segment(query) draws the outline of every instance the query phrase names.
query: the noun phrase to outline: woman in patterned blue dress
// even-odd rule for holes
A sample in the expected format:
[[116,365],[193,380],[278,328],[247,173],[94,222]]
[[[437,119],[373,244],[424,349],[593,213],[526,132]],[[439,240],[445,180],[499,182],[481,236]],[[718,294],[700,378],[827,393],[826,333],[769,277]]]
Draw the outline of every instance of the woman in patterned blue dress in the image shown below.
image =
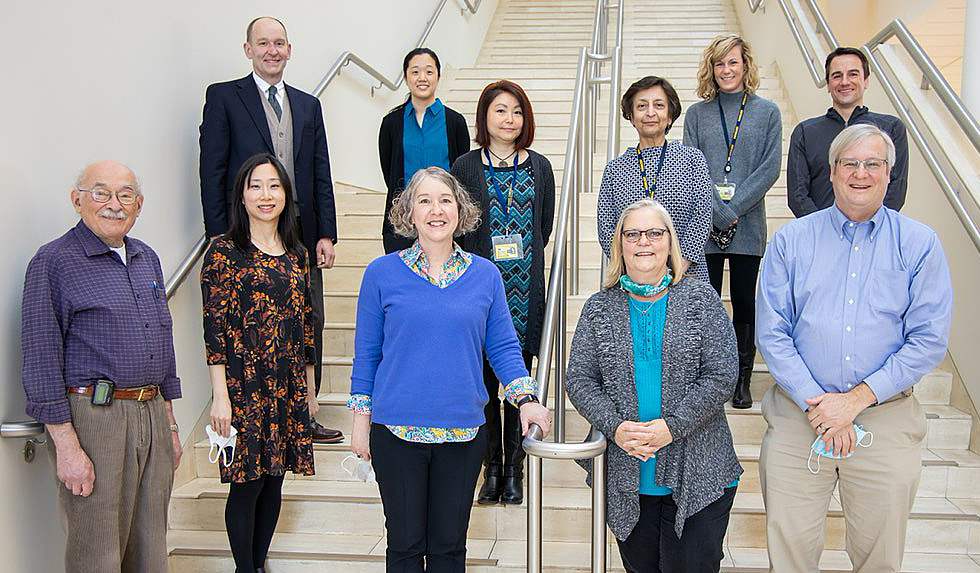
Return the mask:
[[[494,261],[503,278],[508,304],[528,370],[540,344],[544,310],[544,250],[550,238],[554,219],[555,185],[551,164],[546,158],[529,149],[534,137],[534,123],[531,105],[523,89],[513,82],[503,80],[489,84],[479,97],[476,113],[476,142],[480,147],[461,156],[453,164],[452,173],[463,184],[484,213],[479,228],[461,238],[462,249]],[[479,503],[521,504],[523,500],[523,465],[522,432],[516,408],[505,403],[501,426],[501,402],[498,397],[499,380],[485,363],[484,376],[490,399],[485,409],[488,443],[484,484],[480,490]]]

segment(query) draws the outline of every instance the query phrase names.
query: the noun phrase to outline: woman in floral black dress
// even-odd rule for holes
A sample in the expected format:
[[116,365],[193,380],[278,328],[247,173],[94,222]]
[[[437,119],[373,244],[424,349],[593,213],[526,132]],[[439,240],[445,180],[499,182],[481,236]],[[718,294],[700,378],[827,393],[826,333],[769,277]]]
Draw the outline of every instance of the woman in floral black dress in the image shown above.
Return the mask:
[[201,278],[204,307],[204,332],[213,396],[210,419],[213,430],[226,437],[232,425],[238,432],[235,453],[229,466],[219,465],[222,483],[231,482],[224,515],[237,573],[264,571],[264,562],[279,515],[283,478],[287,470],[304,475],[313,475],[311,419],[318,407],[313,387],[313,330],[307,254],[297,235],[291,187],[285,168],[272,155],[260,154],[249,159],[238,172],[233,189],[229,232],[213,242],[205,257]]

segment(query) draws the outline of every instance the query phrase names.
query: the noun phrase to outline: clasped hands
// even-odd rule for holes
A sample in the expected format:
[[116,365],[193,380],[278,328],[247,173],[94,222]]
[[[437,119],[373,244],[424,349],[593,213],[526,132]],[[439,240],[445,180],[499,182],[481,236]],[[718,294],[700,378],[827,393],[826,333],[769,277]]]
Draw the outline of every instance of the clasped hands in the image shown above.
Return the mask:
[[808,420],[815,433],[820,436],[826,447],[831,447],[835,456],[847,456],[855,450],[857,440],[853,425],[853,421],[859,413],[876,401],[874,394],[866,384],[862,383],[848,393],[826,393],[804,401],[808,404],[807,414]]
[[656,419],[648,422],[623,421],[616,430],[614,439],[617,445],[629,455],[641,461],[647,461],[659,450],[672,442],[673,437],[664,419]]

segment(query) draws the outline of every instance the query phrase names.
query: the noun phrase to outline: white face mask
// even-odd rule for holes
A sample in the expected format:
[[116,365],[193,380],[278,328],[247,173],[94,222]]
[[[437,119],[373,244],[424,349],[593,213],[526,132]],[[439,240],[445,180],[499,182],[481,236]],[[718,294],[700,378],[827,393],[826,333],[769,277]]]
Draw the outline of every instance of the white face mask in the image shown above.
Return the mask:
[[[342,468],[352,479],[369,483],[376,484],[375,473],[370,461],[363,460],[354,455],[348,455],[340,464]],[[351,460],[355,463],[350,464]]]
[[[205,429],[210,443],[210,447],[208,457],[210,463],[218,463],[220,457],[225,467],[229,467],[234,457],[237,440],[237,431],[233,426],[229,426],[230,429],[228,437],[224,437],[215,432],[209,424]],[[229,455],[227,448],[231,450]]]
[[[820,457],[824,457],[832,459],[845,459],[851,457],[853,452],[844,456],[839,456],[834,454],[831,446],[825,445],[822,440],[822,436],[817,436],[811,446],[807,464],[809,471],[814,474],[818,474],[820,469]],[[857,424],[853,424],[857,445],[867,448],[871,446],[873,441],[873,433],[865,430]],[[815,468],[812,460],[816,460]]]

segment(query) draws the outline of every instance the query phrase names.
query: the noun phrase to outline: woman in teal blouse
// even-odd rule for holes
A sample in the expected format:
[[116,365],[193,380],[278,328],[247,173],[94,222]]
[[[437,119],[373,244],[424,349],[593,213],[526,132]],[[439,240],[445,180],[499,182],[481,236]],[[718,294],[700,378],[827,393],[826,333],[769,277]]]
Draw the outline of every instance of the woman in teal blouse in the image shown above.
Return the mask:
[[741,468],[736,457],[724,409],[737,377],[737,356],[734,332],[718,296],[706,282],[684,276],[682,255],[673,223],[664,206],[645,198],[624,209],[613,233],[609,270],[603,280],[603,289],[586,301],[572,341],[567,377],[568,394],[575,408],[609,440],[606,469],[608,484],[606,499],[607,524],[616,535],[625,569],[629,572],[719,572],[723,542]]

